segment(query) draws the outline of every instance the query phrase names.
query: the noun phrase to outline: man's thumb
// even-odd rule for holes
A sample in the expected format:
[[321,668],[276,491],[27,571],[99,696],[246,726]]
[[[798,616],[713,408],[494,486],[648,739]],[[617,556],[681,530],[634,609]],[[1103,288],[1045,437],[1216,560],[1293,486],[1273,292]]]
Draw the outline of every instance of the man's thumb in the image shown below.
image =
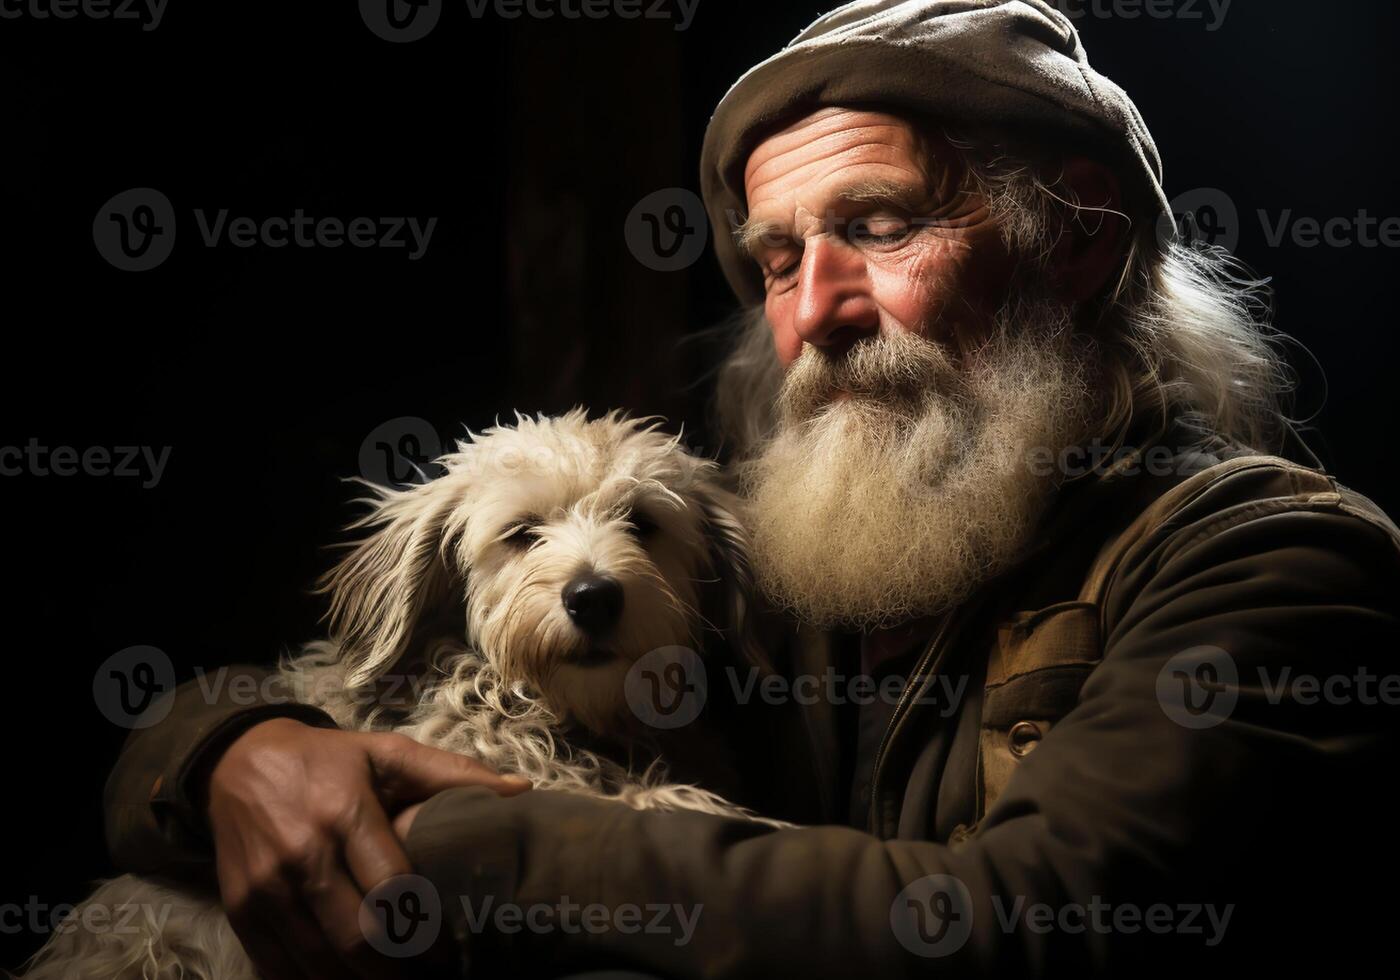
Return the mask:
[[529,780],[517,775],[502,775],[492,768],[472,758],[423,745],[405,736],[393,734],[371,736],[369,753],[378,787],[386,802],[404,806],[423,801],[445,790],[462,786],[482,786],[507,796],[518,794],[531,788]]

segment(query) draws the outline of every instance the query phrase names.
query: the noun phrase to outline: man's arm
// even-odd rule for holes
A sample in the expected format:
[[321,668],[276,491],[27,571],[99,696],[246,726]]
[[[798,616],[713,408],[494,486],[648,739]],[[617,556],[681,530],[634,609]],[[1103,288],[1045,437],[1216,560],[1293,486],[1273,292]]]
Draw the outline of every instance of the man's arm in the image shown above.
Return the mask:
[[136,873],[161,874],[180,879],[210,879],[213,873],[213,852],[202,802],[209,771],[224,749],[255,724],[274,718],[289,718],[320,728],[335,728],[333,720],[321,710],[294,702],[276,670],[241,664],[228,669],[229,683],[206,684],[195,678],[177,688],[169,715],[157,725],[131,732],[105,785],[104,802],[106,839],[112,859],[120,869]]
[[114,860],[123,870],[214,883],[238,936],[266,979],[325,977],[389,977],[398,975],[394,965],[369,947],[358,916],[363,896],[384,881],[413,870],[391,825],[392,814],[452,787],[481,786],[502,794],[520,793],[530,785],[518,777],[504,777],[473,759],[427,747],[398,734],[341,732],[324,712],[294,702],[276,672],[252,667],[235,670],[236,682],[207,685],[195,680],[180,687],[165,720],[130,737],[106,786],[107,840]]
[[[1400,645],[1400,564],[1394,543],[1379,525],[1320,504],[1284,512],[1264,506],[1236,507],[1178,531],[1143,554],[1117,587],[1104,662],[1087,680],[1077,704],[1024,760],[975,836],[956,849],[929,841],[886,840],[835,826],[782,831],[696,813],[636,812],[619,805],[545,791],[507,800],[476,790],[453,790],[427,802],[407,833],[408,855],[435,887],[461,951],[463,973],[498,975],[605,964],[682,977],[795,976],[897,976],[935,969],[945,976],[1031,975],[1085,968],[1113,971],[1133,963],[1263,952],[1244,940],[1269,935],[1276,956],[1289,919],[1314,943],[1325,937],[1326,882],[1344,870],[1348,843],[1375,845],[1360,820],[1383,809],[1363,796],[1377,781],[1369,767],[1394,747],[1395,706],[1369,698],[1353,679],[1391,675]],[[1203,699],[1227,668],[1239,679]],[[1306,676],[1333,694],[1314,699]],[[1192,698],[1183,683],[1203,682]]]

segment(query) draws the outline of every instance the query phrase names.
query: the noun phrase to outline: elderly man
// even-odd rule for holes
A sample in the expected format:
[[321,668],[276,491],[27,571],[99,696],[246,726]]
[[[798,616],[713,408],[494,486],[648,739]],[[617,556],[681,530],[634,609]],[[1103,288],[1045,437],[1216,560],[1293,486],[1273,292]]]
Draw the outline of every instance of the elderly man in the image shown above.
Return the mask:
[[[118,862],[135,870],[196,870],[212,859],[241,935],[268,976],[382,976],[349,927],[360,895],[411,865],[441,893],[464,971],[497,976],[620,964],[674,976],[1055,973],[1242,955],[1296,959],[1294,940],[1365,920],[1364,895],[1329,914],[1343,862],[1368,852],[1375,766],[1393,746],[1395,706],[1376,694],[1400,641],[1400,533],[1374,506],[1315,469],[1260,454],[1291,438],[1279,405],[1287,376],[1265,330],[1260,292],[1226,257],[1163,232],[1169,216],[1156,148],[1128,96],[1090,67],[1072,24],[1042,0],[861,0],[831,12],[733,86],[709,124],[701,173],[724,271],[745,307],[737,345],[721,376],[718,404],[751,513],[757,577],[776,614],[770,653],[790,695],[771,740],[736,747],[767,793],[751,797],[810,826],[787,830],[692,813],[654,813],[557,793],[518,793],[469,761],[326,728],[327,719],[289,706],[179,705],[166,725],[134,737],[109,785],[109,836]],[[633,926],[513,935],[483,911],[485,903],[642,909]],[[693,932],[648,928],[649,910],[683,910]]]

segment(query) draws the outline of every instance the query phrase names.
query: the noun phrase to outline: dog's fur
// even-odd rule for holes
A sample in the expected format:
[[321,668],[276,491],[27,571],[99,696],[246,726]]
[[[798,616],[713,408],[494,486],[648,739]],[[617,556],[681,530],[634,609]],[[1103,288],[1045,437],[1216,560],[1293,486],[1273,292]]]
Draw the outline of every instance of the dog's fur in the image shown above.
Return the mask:
[[[634,749],[647,746],[646,730],[629,710],[623,685],[630,666],[650,651],[673,646],[700,648],[705,628],[722,628],[730,647],[741,646],[748,570],[745,534],[712,463],[696,458],[646,420],[629,420],[616,413],[590,421],[578,410],[558,418],[525,418],[471,437],[439,460],[444,475],[409,489],[375,488],[370,514],[352,527],[370,531],[326,577],[331,639],[310,644],[281,668],[298,699],[322,707],[346,730],[395,730],[429,745],[472,756],[502,771],[527,776],[539,789],[559,789],[618,800],[634,808],[685,809],[750,816],[709,791],[665,781],[663,766],[650,764],[639,774],[614,757],[579,746],[582,739]],[[243,980],[257,976],[216,900],[129,874],[103,884],[31,961],[30,979]],[[592,640],[569,618],[560,596],[569,580],[589,570],[619,580],[625,600],[613,630]],[[91,904],[111,909],[112,930],[89,931],[76,923]]]

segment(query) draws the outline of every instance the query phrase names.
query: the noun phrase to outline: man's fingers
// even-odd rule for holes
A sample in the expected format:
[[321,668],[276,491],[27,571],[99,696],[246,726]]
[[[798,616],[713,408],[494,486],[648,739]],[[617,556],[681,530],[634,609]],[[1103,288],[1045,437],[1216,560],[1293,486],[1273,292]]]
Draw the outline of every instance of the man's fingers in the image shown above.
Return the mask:
[[[363,980],[391,980],[398,975],[394,964],[372,946],[364,930],[360,913],[364,895],[349,876],[337,867],[323,880],[304,890],[304,897],[330,948],[348,970]],[[378,937],[382,946],[385,937]]]
[[393,831],[397,838],[406,845],[411,828],[419,812],[424,804],[420,803],[407,807],[396,816],[393,821]]
[[405,736],[393,734],[379,734],[370,737],[370,756],[381,792],[388,802],[401,806],[423,801],[447,789],[463,786],[477,785],[487,787],[503,795],[515,795],[529,789],[531,784],[523,777],[502,775],[478,761],[462,755],[425,746]]
[[226,890],[223,895],[231,921],[259,967],[266,960],[274,962],[291,977],[313,980],[356,980],[356,976],[344,964],[298,894],[314,881],[323,880],[331,869],[328,861],[315,868],[268,865],[248,876],[245,892],[242,885],[236,886],[243,897],[235,899]]
[[346,835],[344,843],[346,865],[352,878],[362,893],[368,893],[388,879],[413,872],[412,866],[398,837],[395,833],[386,812],[377,799],[372,799],[363,807],[358,822]]
[[252,898],[251,884],[242,873],[241,860],[225,860],[221,853],[218,865],[218,877],[221,901],[234,932],[263,980],[313,980],[306,976],[284,948],[273,930],[269,928],[258,913]]

